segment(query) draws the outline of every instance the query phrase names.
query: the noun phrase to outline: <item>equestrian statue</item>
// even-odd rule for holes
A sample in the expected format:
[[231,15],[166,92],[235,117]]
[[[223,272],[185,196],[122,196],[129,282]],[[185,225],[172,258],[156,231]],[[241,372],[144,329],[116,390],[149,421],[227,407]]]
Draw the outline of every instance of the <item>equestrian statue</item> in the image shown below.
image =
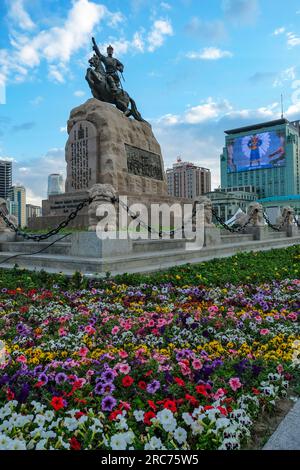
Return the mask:
[[86,79],[91,89],[93,96],[98,100],[113,104],[128,117],[132,116],[135,119],[139,121],[145,122],[138,110],[135,102],[122,87],[119,75],[123,72],[124,68],[123,64],[117,59],[113,57],[113,48],[110,44],[107,48],[107,56],[103,55],[100,51],[94,38],[92,38],[94,54],[92,58],[89,61],[90,66],[87,70]]

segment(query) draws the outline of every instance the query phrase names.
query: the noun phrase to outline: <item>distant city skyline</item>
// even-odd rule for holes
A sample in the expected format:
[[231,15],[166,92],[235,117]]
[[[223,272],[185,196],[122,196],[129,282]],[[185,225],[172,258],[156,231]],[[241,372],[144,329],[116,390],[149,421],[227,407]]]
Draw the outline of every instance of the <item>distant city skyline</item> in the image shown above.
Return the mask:
[[[220,184],[219,158],[224,142],[224,130],[279,118],[281,113],[280,97],[283,93],[284,115],[291,120],[300,118],[299,88],[300,0],[290,0],[287,7],[278,0],[202,0],[129,0],[125,2],[120,0],[6,0],[0,6],[1,45],[0,54],[0,103],[7,102],[0,105],[0,157],[13,159],[14,180],[26,186],[28,203],[39,204],[47,195],[47,179],[49,174],[59,172],[65,176],[64,148],[67,139],[66,126],[70,111],[92,96],[84,79],[91,51],[91,36],[96,36],[102,52],[109,41],[115,47],[115,54],[125,65],[125,87],[136,101],[143,115],[152,125],[156,137],[161,145],[166,169],[181,154],[183,159],[212,170],[212,188]],[[66,73],[69,81],[65,82]]]

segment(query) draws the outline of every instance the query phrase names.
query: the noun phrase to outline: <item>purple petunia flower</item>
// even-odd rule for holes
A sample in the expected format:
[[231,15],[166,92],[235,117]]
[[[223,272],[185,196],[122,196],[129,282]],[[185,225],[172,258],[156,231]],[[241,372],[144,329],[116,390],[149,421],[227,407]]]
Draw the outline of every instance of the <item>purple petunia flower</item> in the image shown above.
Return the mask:
[[33,371],[34,376],[35,376],[39,375],[42,371],[43,370],[43,366],[41,365],[39,365],[35,367]]
[[116,374],[114,373],[116,372],[111,369],[107,369],[106,371],[101,374],[101,378],[103,381],[104,382],[113,382],[114,379]]
[[47,384],[49,379],[48,380],[48,376],[44,373],[41,373],[38,377],[38,381],[40,382],[44,382],[44,384]]
[[115,390],[115,386],[114,384],[110,382],[105,382],[107,383],[102,384],[102,394],[107,394],[111,393]]
[[156,380],[154,380],[149,384],[147,386],[147,392],[151,394],[157,393],[156,392],[160,387],[160,382]]
[[97,382],[95,387],[94,392],[95,394],[100,395],[102,394],[102,388],[103,384],[101,382]]
[[117,402],[115,398],[113,396],[109,395],[105,397],[104,397],[101,404],[102,411],[112,411],[115,406],[116,406]]
[[67,375],[61,372],[61,373],[56,374],[55,378],[55,382],[58,384],[60,384],[66,381],[67,379]]

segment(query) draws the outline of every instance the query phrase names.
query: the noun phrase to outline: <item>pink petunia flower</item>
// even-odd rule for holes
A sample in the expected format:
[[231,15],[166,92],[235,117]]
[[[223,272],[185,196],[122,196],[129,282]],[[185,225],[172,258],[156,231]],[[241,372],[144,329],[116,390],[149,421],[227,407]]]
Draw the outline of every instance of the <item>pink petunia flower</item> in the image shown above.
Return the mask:
[[198,359],[194,359],[192,363],[192,365],[195,370],[199,370],[203,367],[202,362]]
[[270,330],[265,328],[266,329],[261,329],[260,332],[260,334],[264,336],[265,335],[269,334],[270,332]]
[[229,384],[232,390],[235,391],[242,387],[242,383],[241,383],[239,378],[238,377],[234,377],[229,380]]
[[114,335],[118,333],[119,331],[119,327],[118,326],[114,326],[112,329],[111,333]]

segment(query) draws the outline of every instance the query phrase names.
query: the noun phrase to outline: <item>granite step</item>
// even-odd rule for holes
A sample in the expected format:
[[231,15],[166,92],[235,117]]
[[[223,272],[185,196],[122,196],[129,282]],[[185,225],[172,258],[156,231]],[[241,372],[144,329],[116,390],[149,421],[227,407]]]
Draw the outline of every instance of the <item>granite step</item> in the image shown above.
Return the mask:
[[250,234],[221,234],[221,239],[222,243],[227,244],[236,243],[240,241],[241,242],[251,241],[253,240],[253,236]]
[[43,269],[50,272],[62,272],[68,274],[78,271],[90,275],[109,272],[113,274],[141,272],[151,272],[179,265],[190,263],[200,263],[215,258],[221,258],[231,256],[240,252],[259,251],[268,250],[274,248],[280,248],[295,244],[300,244],[300,236],[292,238],[281,238],[269,240],[253,241],[249,241],[242,243],[235,243],[193,250],[180,249],[166,250],[159,250],[155,252],[133,253],[121,256],[108,258],[94,258],[67,256],[58,254],[50,254],[44,253],[28,256],[19,253],[19,256],[10,260],[5,259],[15,254],[12,252],[0,252],[0,263],[4,262],[0,267],[12,267],[16,264],[21,267],[33,270],[39,270]]
[[142,253],[151,251],[152,252],[161,251],[171,249],[171,250],[178,249],[184,249],[185,247],[186,241],[181,239],[179,240],[174,239],[164,240],[137,240],[133,242],[133,253]]
[[15,242],[4,242],[0,243],[0,251],[4,252],[19,253],[25,253],[27,254],[34,253],[40,250],[44,249],[43,253],[54,254],[69,255],[71,248],[71,242],[56,242],[54,245],[50,246],[49,245],[54,242],[46,241],[37,242],[31,241],[19,241]]

